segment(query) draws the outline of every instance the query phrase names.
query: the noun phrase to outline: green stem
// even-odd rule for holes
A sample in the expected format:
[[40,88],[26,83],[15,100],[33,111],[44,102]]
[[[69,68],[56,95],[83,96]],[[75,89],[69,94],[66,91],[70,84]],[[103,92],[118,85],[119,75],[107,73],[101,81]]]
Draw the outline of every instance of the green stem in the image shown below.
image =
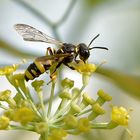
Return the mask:
[[92,109],[91,107],[90,109],[88,109],[84,111],[83,111],[80,113],[75,116],[79,116],[87,113],[93,110]]
[[47,17],[41,14],[38,10],[34,8],[30,5],[22,0],[12,0],[23,7],[29,11],[42,21],[46,24],[51,27],[53,24]]
[[47,117],[50,117],[51,110],[52,108],[52,104],[54,96],[55,82],[52,82],[51,92],[49,100],[48,108]]
[[15,88],[20,95],[21,95],[23,99],[27,99],[25,95],[22,93],[18,87],[15,87]]
[[41,90],[39,93],[38,91],[38,95],[40,102],[43,115],[42,113],[42,115],[44,119],[45,122],[46,120],[46,111],[45,106],[43,101],[43,97],[42,92]]
[[82,92],[86,86],[84,85],[83,85],[80,90],[78,94],[70,101],[73,102],[79,97],[80,97]]
[[74,6],[77,1],[78,0],[71,0],[71,1],[68,7],[64,13],[64,14],[59,21],[56,22],[55,26],[57,26],[57,27],[63,24],[67,19],[71,13],[73,8],[74,8]]
[[39,139],[40,140],[48,140],[48,133],[46,132],[42,134],[41,135]]
[[78,96],[76,96],[67,104],[65,108],[60,109],[58,113],[54,115],[53,119],[51,120],[54,120],[61,115],[68,111],[69,111],[72,101],[73,103],[78,97],[79,96],[80,96],[82,91],[84,90],[85,86],[83,85],[80,90],[79,92],[80,93],[76,95]]
[[34,103],[30,100],[28,100],[30,103],[33,110],[40,119],[42,119],[42,118],[39,111],[37,109]]
[[64,108],[67,103],[69,101],[66,99],[62,99],[55,113],[56,115],[59,111],[59,110],[63,108],[63,106]]
[[[43,101],[43,102],[45,105],[48,104],[50,99],[49,98]],[[58,96],[58,94],[55,94],[54,97],[55,100]],[[36,104],[39,105],[39,103]]]
[[11,130],[23,130],[34,131],[34,127],[32,126],[27,125],[29,126],[25,125],[27,126],[22,126],[10,125],[8,129]]
[[91,124],[91,128],[94,129],[112,129],[118,126],[115,122],[114,124],[111,120],[111,122],[99,123],[95,123]]
[[0,108],[5,109],[3,110],[7,110],[10,109],[0,103]]
[[[15,87],[20,94],[25,96],[26,97],[26,101],[27,99],[30,103],[33,110],[41,120],[41,116],[40,113],[37,109],[33,101],[30,99],[33,99],[29,97],[32,97],[27,95],[29,94],[30,96],[30,93],[24,93],[26,94],[22,93],[23,91],[18,88]],[[24,99],[25,99],[25,98],[24,97]]]

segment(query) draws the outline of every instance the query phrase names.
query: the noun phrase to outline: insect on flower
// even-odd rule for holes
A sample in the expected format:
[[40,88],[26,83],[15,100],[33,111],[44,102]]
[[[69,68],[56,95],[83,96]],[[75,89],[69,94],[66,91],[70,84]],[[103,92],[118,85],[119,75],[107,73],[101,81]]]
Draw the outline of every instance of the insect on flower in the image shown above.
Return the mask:
[[14,26],[16,31],[22,36],[25,41],[43,42],[52,44],[56,45],[60,47],[57,51],[55,49],[51,49],[49,46],[47,49],[47,53],[48,55],[36,58],[34,62],[28,66],[27,70],[25,72],[25,77],[26,81],[35,79],[35,78],[40,76],[43,73],[50,69],[51,66],[56,62],[57,62],[57,64],[54,70],[51,74],[50,77],[52,78],[57,69],[63,64],[69,67],[70,69],[75,70],[75,68],[69,65],[70,63],[74,61],[77,63],[80,61],[76,59],[78,55],[81,61],[82,60],[85,64],[86,62],[90,55],[90,50],[97,48],[98,49],[104,49],[108,50],[108,48],[104,47],[94,47],[90,48],[90,46],[95,39],[99,36],[99,34],[93,38],[90,42],[88,46],[86,44],[82,43],[76,45],[68,43],[64,43],[57,40],[49,36],[35,28],[25,24],[17,24]]

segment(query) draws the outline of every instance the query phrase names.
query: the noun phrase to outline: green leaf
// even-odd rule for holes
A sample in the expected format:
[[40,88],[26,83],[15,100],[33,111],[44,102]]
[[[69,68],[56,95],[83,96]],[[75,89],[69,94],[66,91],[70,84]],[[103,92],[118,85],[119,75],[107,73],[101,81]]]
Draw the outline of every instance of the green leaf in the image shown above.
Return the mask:
[[26,52],[28,53],[24,52],[23,52],[17,49],[13,46],[5,41],[0,39],[0,49],[2,49],[11,54],[14,56],[26,58],[32,58],[34,56],[36,55],[31,55],[33,54]]
[[95,6],[99,4],[101,4],[109,1],[111,0],[85,0],[85,3],[88,5],[86,6],[92,7],[90,6]]
[[90,5],[93,5],[98,4],[105,1],[106,0],[86,0],[86,3]]
[[108,68],[102,67],[100,68],[98,68],[96,72],[112,80],[114,83],[115,84],[125,91],[126,91],[127,94],[138,99],[140,99],[140,78],[130,75],[126,74],[116,70]]

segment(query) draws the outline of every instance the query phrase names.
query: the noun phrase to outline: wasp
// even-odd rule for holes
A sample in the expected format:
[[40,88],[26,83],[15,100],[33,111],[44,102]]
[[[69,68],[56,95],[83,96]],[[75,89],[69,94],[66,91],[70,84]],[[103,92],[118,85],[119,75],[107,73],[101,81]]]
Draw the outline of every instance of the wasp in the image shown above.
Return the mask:
[[[29,25],[25,24],[17,24],[15,25],[14,26],[15,30],[24,38],[22,39],[26,41],[43,42],[53,44],[59,46],[59,49],[56,51],[55,49],[51,49],[49,46],[47,49],[47,55],[40,57],[36,58],[34,62],[28,66],[28,67],[25,72],[25,76],[24,76],[26,81],[36,79],[34,78],[38,77],[45,72],[47,72],[54,63],[58,63],[57,64],[54,70],[51,74],[50,77],[52,78],[57,69],[63,64],[69,67],[70,69],[75,70],[75,68],[71,66],[70,67],[70,63],[74,61],[77,63],[81,60],[85,63],[87,62],[85,61],[89,58],[90,54],[90,50],[97,48],[101,49],[105,49],[108,50],[108,48],[104,47],[90,47],[90,46],[95,39],[99,36],[99,34],[94,37],[90,42],[89,45],[87,45],[83,43],[76,45],[69,43],[64,43],[53,38],[49,36],[37,29]],[[79,55],[79,60],[77,60],[77,58]]]

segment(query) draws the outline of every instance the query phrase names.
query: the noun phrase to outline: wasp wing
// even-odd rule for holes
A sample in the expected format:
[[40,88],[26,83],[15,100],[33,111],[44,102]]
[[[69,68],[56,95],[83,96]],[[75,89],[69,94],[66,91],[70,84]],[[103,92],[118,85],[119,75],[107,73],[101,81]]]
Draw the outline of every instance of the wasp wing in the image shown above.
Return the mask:
[[54,60],[58,61],[62,60],[66,57],[71,56],[71,54],[67,53],[63,54],[57,54],[45,56],[39,57],[34,60],[37,61],[43,64],[46,64],[48,60]]
[[25,24],[17,24],[15,25],[14,26],[15,30],[22,36],[25,41],[33,41],[40,42],[44,42],[48,43],[62,46],[63,44],[62,42],[58,41],[42,32],[35,28],[29,25]]

